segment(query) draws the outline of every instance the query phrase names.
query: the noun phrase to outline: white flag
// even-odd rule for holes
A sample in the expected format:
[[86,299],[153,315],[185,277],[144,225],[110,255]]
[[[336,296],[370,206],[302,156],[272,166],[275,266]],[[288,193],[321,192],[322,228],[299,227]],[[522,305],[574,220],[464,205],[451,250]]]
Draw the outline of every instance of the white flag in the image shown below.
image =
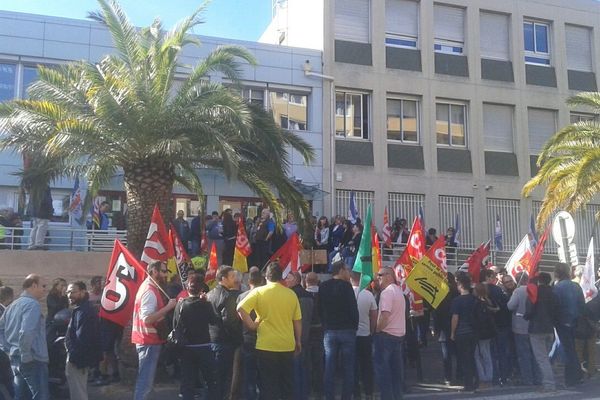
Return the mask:
[[508,273],[516,279],[517,274],[521,272],[528,272],[528,264],[532,254],[530,243],[527,235],[525,235],[507,262],[505,267]]
[[598,291],[595,285],[594,251],[593,236],[590,241],[585,264],[583,268],[583,272],[580,281],[580,285],[583,291],[585,297],[585,301],[587,302],[594,298],[597,295]]

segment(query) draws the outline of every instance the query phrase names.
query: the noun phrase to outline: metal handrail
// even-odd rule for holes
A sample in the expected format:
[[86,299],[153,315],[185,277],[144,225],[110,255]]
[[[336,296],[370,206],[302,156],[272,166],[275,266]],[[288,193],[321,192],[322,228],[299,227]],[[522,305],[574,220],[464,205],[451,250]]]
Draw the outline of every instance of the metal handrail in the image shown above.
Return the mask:
[[[112,251],[115,239],[120,240],[123,244],[127,245],[127,230],[121,230],[112,229],[104,230],[91,230],[72,227],[54,226],[50,225],[48,231],[45,242],[44,249],[55,251],[83,251],[106,252]],[[20,250],[24,250],[28,249],[30,242],[30,236],[31,228],[26,226],[24,227],[16,227],[5,228],[6,232],[4,242],[0,242],[0,249]]]

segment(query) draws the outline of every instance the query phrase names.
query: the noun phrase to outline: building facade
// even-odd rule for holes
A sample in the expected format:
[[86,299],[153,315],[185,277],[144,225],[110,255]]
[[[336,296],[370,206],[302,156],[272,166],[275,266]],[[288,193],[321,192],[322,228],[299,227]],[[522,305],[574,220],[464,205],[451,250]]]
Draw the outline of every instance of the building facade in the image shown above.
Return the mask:
[[[380,226],[386,205],[392,220],[398,216],[412,220],[420,206],[424,211],[426,225],[443,234],[449,226],[460,224],[461,246],[473,247],[494,236],[496,225],[501,225],[505,249],[513,249],[529,229],[531,217],[537,214],[544,193],[538,189],[530,199],[521,198],[522,186],[537,172],[536,159],[544,143],[556,131],[572,122],[598,118],[587,109],[568,109],[564,101],[578,91],[597,91],[597,71],[600,60],[600,3],[592,0],[445,0],[440,2],[408,0],[332,0],[319,2],[324,11],[322,24],[324,73],[333,79],[325,82],[323,119],[324,188],[334,195],[325,202],[325,214],[346,214],[350,192],[354,190],[359,209],[363,214],[368,203],[374,203],[376,224]],[[578,249],[584,255],[594,226],[594,214],[600,210],[600,200],[576,215]],[[279,36],[265,33],[262,40],[269,42],[283,38],[283,44],[303,45],[293,27],[309,25],[287,13],[288,26],[279,26]],[[280,12],[286,13],[298,0],[276,2]]]
[[[189,69],[184,65],[194,65],[219,45],[240,45],[249,50],[257,60],[257,66],[243,64],[243,96],[270,111],[281,126],[295,132],[315,148],[316,160],[310,165],[305,165],[300,155],[294,152],[291,156],[291,166],[288,174],[312,205],[313,212],[320,215],[323,211],[322,142],[322,80],[304,76],[302,64],[308,60],[319,69],[322,64],[321,51],[201,36],[202,47],[186,47],[181,58],[182,68],[178,71],[181,78]],[[0,102],[27,97],[27,88],[36,78],[38,65],[52,66],[75,60],[87,60],[95,62],[113,51],[111,37],[103,26],[95,22],[0,11]],[[255,216],[262,204],[261,200],[241,182],[227,180],[218,170],[202,169],[198,172],[204,187],[208,212],[229,208],[242,211],[249,217]],[[4,151],[0,156],[0,209],[9,208],[18,209],[18,178],[13,174],[23,167],[20,155]],[[101,199],[111,202],[114,226],[118,225],[117,218],[126,211],[122,176],[117,175],[100,193]],[[55,213],[54,224],[69,224],[67,210],[69,195],[73,189],[73,181],[63,180],[55,183],[52,189]],[[173,196],[174,209],[183,209],[189,217],[197,214],[198,199],[183,188],[175,186]],[[209,79],[223,82],[221,75],[210,75]]]

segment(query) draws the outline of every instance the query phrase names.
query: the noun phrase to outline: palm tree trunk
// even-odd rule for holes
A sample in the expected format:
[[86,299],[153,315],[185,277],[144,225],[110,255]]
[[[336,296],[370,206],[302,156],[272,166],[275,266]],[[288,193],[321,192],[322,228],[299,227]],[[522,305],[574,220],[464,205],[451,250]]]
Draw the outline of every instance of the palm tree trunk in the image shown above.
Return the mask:
[[127,240],[128,248],[137,258],[141,256],[149,227],[154,205],[158,204],[164,221],[167,227],[172,218],[172,207],[171,200],[175,174],[173,165],[167,162],[152,160],[148,160],[141,163],[136,161],[135,165],[124,168],[124,182],[127,199],[128,212],[127,221],[128,225]]

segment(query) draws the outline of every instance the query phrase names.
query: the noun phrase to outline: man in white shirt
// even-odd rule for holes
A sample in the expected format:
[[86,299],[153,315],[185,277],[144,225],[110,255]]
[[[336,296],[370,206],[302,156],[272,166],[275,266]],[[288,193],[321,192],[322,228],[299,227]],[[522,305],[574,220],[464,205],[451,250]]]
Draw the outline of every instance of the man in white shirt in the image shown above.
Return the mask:
[[360,290],[360,286],[361,274],[353,271],[351,274],[351,281],[357,300],[359,316],[359,324],[356,333],[356,366],[355,395],[360,399],[360,394],[361,384],[367,400],[373,399],[373,389],[374,385],[373,380],[372,345],[372,335],[375,331],[377,320],[377,305],[373,294],[368,290]]

